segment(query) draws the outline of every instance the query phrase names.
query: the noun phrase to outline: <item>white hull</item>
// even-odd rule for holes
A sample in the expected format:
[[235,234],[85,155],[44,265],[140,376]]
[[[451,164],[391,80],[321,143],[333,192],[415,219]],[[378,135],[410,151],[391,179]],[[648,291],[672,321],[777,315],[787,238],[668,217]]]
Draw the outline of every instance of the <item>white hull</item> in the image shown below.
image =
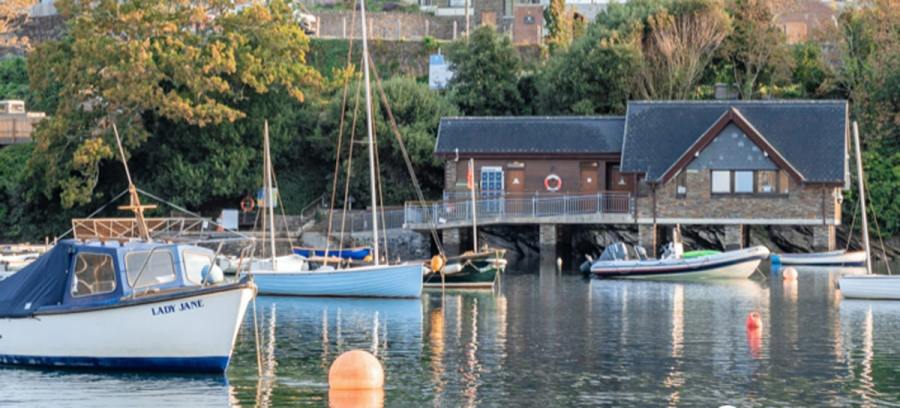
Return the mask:
[[94,310],[43,314],[27,318],[0,318],[0,363],[100,368],[139,369],[186,371],[224,371],[229,361],[236,336],[248,304],[255,295],[255,288],[250,285],[167,300]]
[[849,299],[871,299],[894,300],[900,300],[900,276],[876,275],[865,275],[863,276],[845,276],[839,279],[839,288],[843,297]]
[[761,261],[769,256],[769,251],[764,247],[752,247],[746,249],[687,259],[635,260],[597,261],[591,267],[592,273],[600,277],[606,277],[659,280],[663,279],[684,280],[719,279],[747,279],[755,272]]
[[780,254],[772,257],[772,263],[779,263],[784,266],[864,266],[866,261],[866,253],[862,251],[846,252],[848,251],[833,251],[826,252],[803,254]]
[[402,264],[398,265],[367,266],[354,268],[288,272],[254,271],[253,276],[261,294],[268,295],[360,297],[417,298],[421,296],[424,267],[420,264]]

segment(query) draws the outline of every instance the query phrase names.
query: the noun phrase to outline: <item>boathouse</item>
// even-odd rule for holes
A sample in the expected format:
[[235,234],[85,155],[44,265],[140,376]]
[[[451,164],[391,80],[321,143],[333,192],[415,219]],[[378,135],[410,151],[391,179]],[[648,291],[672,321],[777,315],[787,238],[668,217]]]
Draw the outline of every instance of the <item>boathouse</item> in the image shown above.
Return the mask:
[[660,227],[677,225],[723,225],[728,249],[747,245],[749,225],[803,225],[811,228],[816,249],[832,249],[835,245],[835,226],[841,223],[842,190],[849,186],[848,159],[849,122],[847,101],[634,101],[629,103],[625,117],[448,117],[441,120],[434,154],[445,161],[444,199],[425,208],[408,203],[405,217],[408,227],[421,230],[433,224],[443,230],[445,245],[458,243],[460,228],[471,226],[472,204],[467,185],[468,161],[474,159],[476,192],[475,208],[479,225],[539,224],[542,244],[555,245],[558,224],[636,224],[641,244],[655,247],[661,244]]

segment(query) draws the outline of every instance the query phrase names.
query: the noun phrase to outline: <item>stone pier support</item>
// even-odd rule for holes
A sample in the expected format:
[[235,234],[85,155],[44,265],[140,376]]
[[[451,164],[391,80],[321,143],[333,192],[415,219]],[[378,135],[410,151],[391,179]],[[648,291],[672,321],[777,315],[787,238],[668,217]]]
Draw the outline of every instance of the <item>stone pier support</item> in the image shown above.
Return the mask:
[[724,240],[723,244],[725,250],[732,250],[741,249],[746,246],[745,238],[745,226],[741,225],[724,225]]
[[450,228],[442,230],[442,244],[445,252],[447,256],[454,256],[460,254],[460,246],[461,240],[460,233],[460,229],[456,228]]
[[542,260],[547,259],[556,259],[556,248],[558,241],[558,232],[556,224],[541,224],[539,227],[539,235],[540,257]]
[[638,245],[642,246],[647,251],[647,255],[652,258],[658,256],[658,246],[659,246],[657,229],[655,225],[651,224],[640,224],[638,227]]
[[812,244],[813,250],[818,252],[823,251],[833,251],[836,247],[836,233],[834,225],[821,225],[812,227],[813,236],[813,240]]

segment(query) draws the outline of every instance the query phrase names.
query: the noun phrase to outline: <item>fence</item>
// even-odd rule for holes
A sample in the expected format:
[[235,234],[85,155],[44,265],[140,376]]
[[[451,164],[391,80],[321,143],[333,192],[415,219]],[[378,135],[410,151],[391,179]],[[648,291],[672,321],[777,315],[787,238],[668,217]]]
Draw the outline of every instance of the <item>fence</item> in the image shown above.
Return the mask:
[[[482,198],[475,201],[476,216],[479,223],[496,223],[513,218],[532,218],[555,217],[582,216],[612,214],[627,214],[633,211],[633,201],[629,193],[607,192],[590,195],[532,196],[520,196],[504,195],[493,198]],[[404,219],[407,224],[426,224],[471,223],[473,205],[471,201],[457,198],[459,196],[449,196],[444,201],[436,202],[424,207],[416,203],[406,203]]]
[[[345,233],[362,232],[368,232],[372,230],[372,216],[371,211],[365,210],[360,210],[348,211],[345,216],[342,210],[334,209],[332,219],[332,230],[334,234],[340,233],[342,226]],[[378,211],[378,227],[385,230],[402,229],[405,222],[404,216],[405,212],[403,207],[388,207]],[[328,217],[328,212],[326,209],[323,217]]]

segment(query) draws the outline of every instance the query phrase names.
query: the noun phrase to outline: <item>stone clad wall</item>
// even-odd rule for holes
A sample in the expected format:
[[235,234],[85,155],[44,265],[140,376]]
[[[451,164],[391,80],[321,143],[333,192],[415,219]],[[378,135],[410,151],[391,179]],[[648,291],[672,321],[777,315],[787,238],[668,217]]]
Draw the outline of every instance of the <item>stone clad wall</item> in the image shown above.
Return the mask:
[[[710,189],[710,170],[687,173],[687,193],[685,198],[676,198],[675,189],[676,185],[675,178],[657,189],[657,218],[726,219],[758,220],[758,224],[772,224],[772,220],[788,222],[793,221],[821,221],[824,214],[829,224],[837,224],[841,223],[839,206],[834,196],[835,188],[830,186],[808,185],[801,185],[792,180],[787,195],[776,195],[772,196],[752,195],[712,196]],[[651,195],[637,200],[638,219],[653,218],[653,201]]]

